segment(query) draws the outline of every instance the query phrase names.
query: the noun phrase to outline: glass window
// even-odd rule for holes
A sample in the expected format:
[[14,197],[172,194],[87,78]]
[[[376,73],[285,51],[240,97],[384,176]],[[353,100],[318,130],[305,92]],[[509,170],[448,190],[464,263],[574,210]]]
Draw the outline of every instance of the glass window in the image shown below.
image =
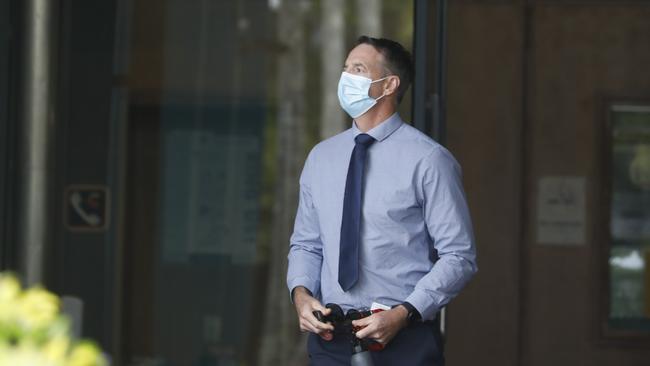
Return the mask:
[[650,105],[616,104],[610,108],[611,138],[611,202],[610,222],[611,244],[609,255],[610,290],[608,322],[611,329],[619,331],[650,332],[650,254]]
[[10,73],[10,54],[11,17],[10,0],[0,0],[0,239],[0,268],[5,270],[10,264],[7,254],[8,250],[5,238],[9,217],[7,213],[9,206],[7,201],[9,197],[8,190],[10,176],[8,170],[8,162],[10,155],[10,150],[9,138],[10,134],[9,121],[9,109],[10,105],[9,101]]
[[[347,52],[360,34],[379,35],[397,40],[410,49],[413,33],[413,3],[401,0],[249,0],[227,1],[187,0],[131,0],[128,134],[129,138],[128,203],[126,218],[125,267],[122,337],[124,365],[196,365],[285,364],[304,348],[285,283],[287,249],[297,205],[298,179],[306,154],[316,142],[344,130],[351,124],[338,105],[336,87]],[[403,119],[410,120],[411,98],[408,94],[400,107]]]

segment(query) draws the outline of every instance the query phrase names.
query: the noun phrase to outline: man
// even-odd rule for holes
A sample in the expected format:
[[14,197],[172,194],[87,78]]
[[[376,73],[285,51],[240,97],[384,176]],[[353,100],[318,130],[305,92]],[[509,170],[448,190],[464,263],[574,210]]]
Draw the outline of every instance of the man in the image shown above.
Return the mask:
[[299,319],[301,330],[311,332],[308,347],[312,365],[349,365],[351,353],[350,339],[332,333],[333,325],[319,321],[312,312],[319,311],[326,315],[332,311],[323,304],[336,303],[345,310],[371,307],[372,302],[386,305],[390,309],[353,322],[354,326],[363,327],[355,334],[359,338],[369,338],[385,345],[383,351],[371,352],[375,365],[443,365],[440,333],[434,322],[439,310],[456,296],[477,270],[473,233],[461,181],[460,167],[449,152],[430,138],[401,120],[396,110],[412,79],[413,69],[410,54],[397,42],[363,36],[347,57],[338,90],[341,106],[354,120],[351,128],[316,145],[307,158],[300,180],[300,201],[290,246],[287,282]]

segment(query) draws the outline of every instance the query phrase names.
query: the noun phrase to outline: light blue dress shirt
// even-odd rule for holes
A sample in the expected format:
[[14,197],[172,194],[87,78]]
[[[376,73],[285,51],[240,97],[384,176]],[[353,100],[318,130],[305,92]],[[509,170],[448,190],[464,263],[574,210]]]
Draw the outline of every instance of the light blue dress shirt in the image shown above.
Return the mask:
[[460,166],[446,149],[418,130],[403,122],[397,113],[366,133],[378,140],[368,150],[364,180],[358,282],[347,292],[343,291],[338,282],[338,266],[340,234],[346,177],[355,137],[362,132],[353,124],[351,128],[316,145],[309,154],[300,178],[300,198],[294,229],[290,242],[287,282],[290,292],[297,286],[305,286],[323,303],[337,303],[346,311],[350,308],[369,308],[373,301],[392,306],[408,301],[419,311],[423,319],[433,319],[438,310],[455,297],[477,270],[474,240],[470,217],[462,186]]

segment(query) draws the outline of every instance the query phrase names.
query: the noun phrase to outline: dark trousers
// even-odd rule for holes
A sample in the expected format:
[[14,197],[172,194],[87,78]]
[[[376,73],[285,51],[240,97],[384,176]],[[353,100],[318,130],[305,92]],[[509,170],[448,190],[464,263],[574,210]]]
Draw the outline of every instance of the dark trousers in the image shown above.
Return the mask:
[[[375,366],[392,366],[397,365],[420,366],[444,366],[442,339],[437,323],[431,321],[414,324],[402,329],[382,351],[370,352]],[[351,345],[349,337],[342,335],[336,335],[333,340],[329,341],[322,340],[318,335],[310,334],[308,341],[308,350],[311,366],[350,366],[351,352]]]

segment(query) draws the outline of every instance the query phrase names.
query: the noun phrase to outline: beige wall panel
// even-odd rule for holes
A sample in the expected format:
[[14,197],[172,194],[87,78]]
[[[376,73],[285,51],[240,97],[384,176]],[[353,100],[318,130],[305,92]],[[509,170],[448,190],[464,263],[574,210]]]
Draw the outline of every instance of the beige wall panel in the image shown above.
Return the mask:
[[[598,307],[596,295],[601,274],[595,264],[599,241],[597,216],[602,208],[598,193],[602,186],[599,178],[604,164],[599,155],[603,147],[600,140],[604,121],[602,103],[605,96],[649,96],[650,87],[650,5],[583,4],[562,6],[556,3],[536,6],[532,20],[534,31],[530,67],[528,141],[531,145],[527,163],[528,176],[527,187],[528,196],[527,259],[524,335],[524,365],[584,366],[613,365],[638,366],[650,364],[650,349],[618,348],[598,343],[596,318]],[[558,175],[585,176],[587,180],[587,218],[586,243],[580,246],[544,245],[536,243],[536,215],[537,185],[540,177]]]
[[523,224],[519,221],[521,176],[520,171],[522,48],[522,12],[518,5],[486,5],[474,3],[459,4],[450,1],[449,16],[448,101],[448,145],[463,167],[465,184],[477,238],[479,273],[465,290],[450,306],[447,351],[447,360],[450,365],[516,365],[518,296],[518,229]]

